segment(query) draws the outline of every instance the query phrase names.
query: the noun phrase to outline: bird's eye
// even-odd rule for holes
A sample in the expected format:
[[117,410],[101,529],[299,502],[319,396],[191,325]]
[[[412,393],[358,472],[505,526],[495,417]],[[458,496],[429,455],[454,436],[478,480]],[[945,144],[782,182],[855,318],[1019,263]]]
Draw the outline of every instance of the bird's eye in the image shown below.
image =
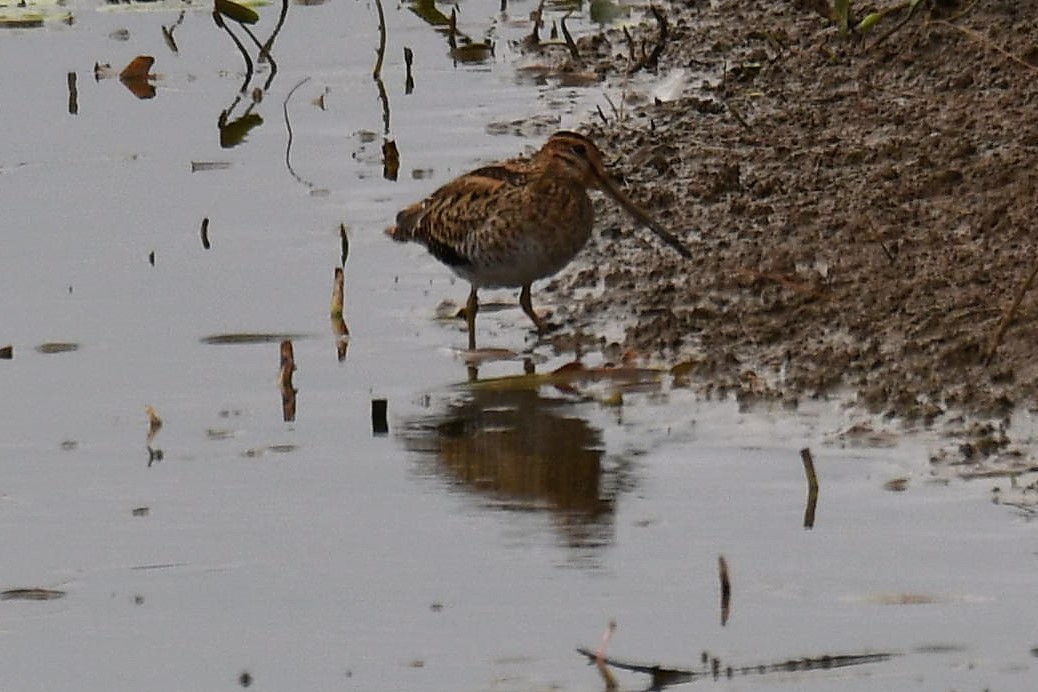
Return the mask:
[[582,144],[572,145],[572,151],[579,156],[583,157],[587,155],[587,150],[585,145]]

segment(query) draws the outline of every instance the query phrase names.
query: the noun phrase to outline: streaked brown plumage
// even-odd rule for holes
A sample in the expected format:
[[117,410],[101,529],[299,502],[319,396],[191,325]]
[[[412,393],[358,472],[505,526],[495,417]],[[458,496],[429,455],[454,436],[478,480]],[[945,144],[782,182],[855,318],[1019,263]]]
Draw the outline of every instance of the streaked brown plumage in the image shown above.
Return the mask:
[[529,291],[533,281],[556,274],[581,250],[591,233],[595,216],[587,191],[591,187],[606,192],[634,217],[684,257],[692,257],[688,249],[641,210],[615,185],[604,169],[601,152],[586,136],[564,130],[553,135],[533,157],[513,159],[472,171],[444,185],[427,198],[399,212],[395,225],[385,232],[395,240],[420,242],[429,252],[472,285],[466,307],[469,349],[475,349],[475,317],[478,310],[478,288],[521,287],[520,304],[541,334],[545,324],[532,308]]

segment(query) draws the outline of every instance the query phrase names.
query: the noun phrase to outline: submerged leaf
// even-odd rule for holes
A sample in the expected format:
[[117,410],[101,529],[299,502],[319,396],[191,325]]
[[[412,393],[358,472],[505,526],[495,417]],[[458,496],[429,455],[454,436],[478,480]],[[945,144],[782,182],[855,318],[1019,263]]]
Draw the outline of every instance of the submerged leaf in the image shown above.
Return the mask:
[[43,354],[52,354],[70,352],[75,351],[79,349],[79,344],[70,342],[46,342],[35,347],[36,351]]
[[66,592],[59,590],[40,588],[15,588],[0,592],[0,600],[52,600],[61,598],[65,596]]

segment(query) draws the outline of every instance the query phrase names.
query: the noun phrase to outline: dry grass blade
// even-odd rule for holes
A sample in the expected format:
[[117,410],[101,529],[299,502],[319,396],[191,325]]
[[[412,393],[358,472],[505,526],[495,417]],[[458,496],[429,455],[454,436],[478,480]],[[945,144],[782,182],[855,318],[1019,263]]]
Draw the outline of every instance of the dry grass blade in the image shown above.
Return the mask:
[[1003,315],[996,330],[992,335],[985,353],[984,362],[985,367],[990,364],[1010,324],[1013,320],[1023,299],[1033,284],[1038,273],[1038,261],[1036,261],[1032,269],[1020,286],[1014,299]]
[[950,22],[946,20],[937,20],[932,23],[938,26],[945,26],[953,29],[965,35],[975,41],[995,51],[1009,60],[1016,63],[1033,72],[1038,72],[1038,67],[1015,55],[998,45],[985,36],[974,30]]

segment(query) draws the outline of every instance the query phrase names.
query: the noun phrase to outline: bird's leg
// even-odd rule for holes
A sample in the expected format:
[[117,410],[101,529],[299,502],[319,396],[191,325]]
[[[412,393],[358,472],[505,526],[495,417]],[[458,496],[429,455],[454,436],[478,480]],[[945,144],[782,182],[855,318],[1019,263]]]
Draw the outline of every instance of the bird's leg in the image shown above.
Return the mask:
[[472,285],[466,305],[466,318],[468,330],[468,344],[469,350],[475,350],[476,346],[475,341],[475,321],[478,310],[478,300],[476,287]]
[[543,334],[545,330],[545,325],[543,321],[533,310],[531,302],[531,284],[524,284],[521,289],[519,301],[522,308],[526,315],[528,315],[535,325],[539,335]]

